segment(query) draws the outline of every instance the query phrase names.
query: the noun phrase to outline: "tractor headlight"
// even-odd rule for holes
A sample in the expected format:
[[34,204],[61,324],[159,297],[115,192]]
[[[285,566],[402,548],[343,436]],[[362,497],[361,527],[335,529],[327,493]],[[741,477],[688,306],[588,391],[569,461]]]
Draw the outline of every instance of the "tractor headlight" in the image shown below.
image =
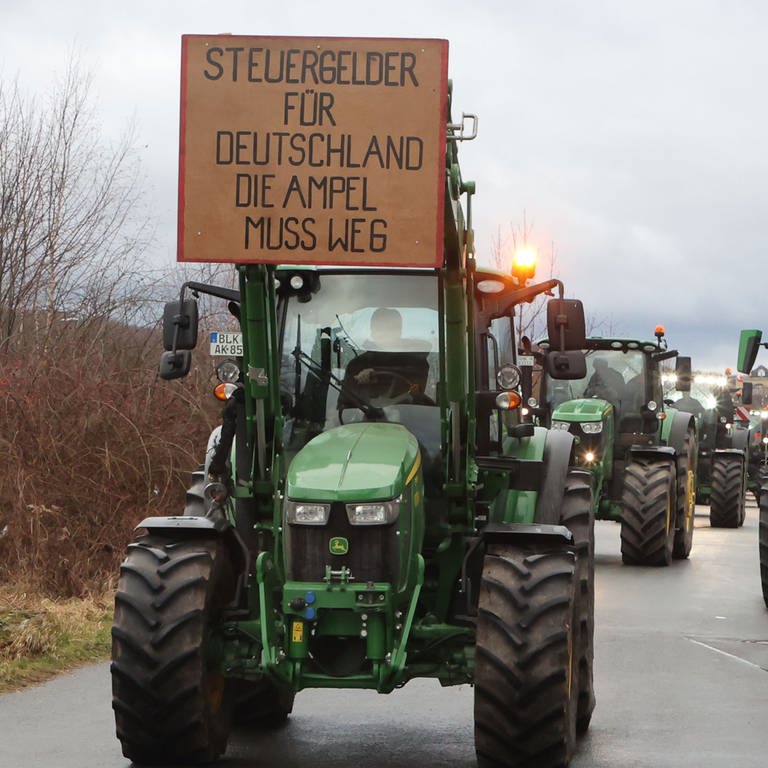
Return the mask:
[[400,498],[388,501],[364,503],[353,503],[345,505],[348,518],[350,524],[355,525],[381,525],[391,523],[398,519],[400,508]]
[[594,463],[597,459],[597,454],[593,451],[586,451],[583,456],[584,461],[586,464],[590,464]]
[[290,501],[285,501],[285,508],[286,519],[288,523],[300,525],[315,525],[319,526],[327,524],[329,518],[331,505],[327,504],[314,502]]
[[521,370],[515,365],[506,364],[501,366],[496,376],[496,380],[500,390],[513,390],[519,385],[521,378]]
[[216,374],[219,381],[223,383],[237,383],[240,377],[240,369],[236,362],[232,360],[224,360],[217,365],[216,370]]
[[602,432],[603,426],[602,422],[582,422],[580,426],[585,434],[598,434]]
[[565,421],[553,420],[550,427],[554,430],[562,430],[566,431],[570,429],[571,423]]

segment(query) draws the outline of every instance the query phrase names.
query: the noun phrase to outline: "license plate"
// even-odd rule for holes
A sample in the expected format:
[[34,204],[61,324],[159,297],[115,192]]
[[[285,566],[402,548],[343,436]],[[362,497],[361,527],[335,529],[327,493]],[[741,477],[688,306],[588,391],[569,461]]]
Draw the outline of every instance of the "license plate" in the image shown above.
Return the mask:
[[210,355],[215,356],[238,357],[243,356],[243,346],[242,333],[238,332],[217,332],[215,331],[210,333]]

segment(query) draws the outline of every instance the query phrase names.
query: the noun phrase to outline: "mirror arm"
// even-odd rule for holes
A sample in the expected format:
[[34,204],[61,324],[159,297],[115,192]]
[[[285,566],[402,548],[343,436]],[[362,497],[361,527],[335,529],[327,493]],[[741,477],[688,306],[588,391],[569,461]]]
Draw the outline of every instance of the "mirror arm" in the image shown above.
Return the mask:
[[188,281],[181,286],[180,298],[183,302],[184,290],[188,288],[197,296],[198,293],[202,293],[227,300],[239,303],[241,300],[240,291],[236,289],[232,289],[193,281]]
[[507,297],[510,301],[502,314],[510,314],[514,307],[520,303],[529,302],[534,298],[543,293],[547,293],[557,286],[559,293],[559,298],[562,299],[564,294],[564,287],[562,282],[558,279],[551,279],[546,281],[519,289],[513,292]]

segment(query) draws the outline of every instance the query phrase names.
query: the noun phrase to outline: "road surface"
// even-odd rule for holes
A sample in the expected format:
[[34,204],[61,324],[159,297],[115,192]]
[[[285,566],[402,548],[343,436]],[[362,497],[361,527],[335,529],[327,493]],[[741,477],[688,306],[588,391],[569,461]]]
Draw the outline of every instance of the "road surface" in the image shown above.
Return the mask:
[[[599,521],[597,530],[595,685],[598,703],[589,733],[581,741],[571,768],[761,768],[768,766],[768,613],[761,597],[757,550],[757,510],[750,498],[746,523],[740,530],[710,529],[705,508],[698,507],[692,557],[665,569],[631,568],[620,564],[618,524]],[[304,691],[297,696],[294,714],[286,727],[276,733],[234,733],[221,768],[384,768],[474,768],[471,686],[442,689],[431,681],[414,681],[388,697],[365,691]],[[108,665],[100,663],[62,676],[48,684],[0,697],[0,768],[128,768],[114,735]]]

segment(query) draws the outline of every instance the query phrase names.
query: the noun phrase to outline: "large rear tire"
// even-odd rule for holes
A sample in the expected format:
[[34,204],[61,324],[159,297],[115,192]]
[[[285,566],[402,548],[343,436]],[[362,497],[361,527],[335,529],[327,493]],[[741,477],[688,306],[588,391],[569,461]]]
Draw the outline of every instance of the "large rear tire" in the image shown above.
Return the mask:
[[762,594],[767,608],[768,606],[768,491],[763,491],[760,496],[759,517],[759,554]]
[[714,454],[712,461],[712,476],[710,502],[710,526],[721,528],[736,528],[743,524],[745,516],[745,499],[746,465],[742,456],[728,454],[722,455]]
[[226,549],[221,541],[193,539],[173,541],[152,533],[131,544],[123,564],[115,598],[111,668],[113,699],[117,732],[125,756],[138,764],[198,764],[213,761],[225,750],[230,726],[231,688],[209,651],[210,634],[232,596],[234,580]]
[[572,551],[525,551],[522,547],[490,543],[485,556],[479,599],[475,667],[475,742],[479,767],[486,768],[534,766],[549,768],[565,766],[569,761],[575,744],[578,679],[577,650],[578,635],[576,558]]
[[621,550],[623,563],[633,565],[668,566],[672,560],[674,536],[674,521],[676,513],[676,472],[673,464],[665,460],[638,458],[626,467],[622,497]]
[[696,465],[697,455],[695,433],[689,432],[687,436],[684,451],[677,464],[677,505],[676,528],[674,536],[672,557],[676,559],[687,559],[691,553],[694,527],[696,495]]

